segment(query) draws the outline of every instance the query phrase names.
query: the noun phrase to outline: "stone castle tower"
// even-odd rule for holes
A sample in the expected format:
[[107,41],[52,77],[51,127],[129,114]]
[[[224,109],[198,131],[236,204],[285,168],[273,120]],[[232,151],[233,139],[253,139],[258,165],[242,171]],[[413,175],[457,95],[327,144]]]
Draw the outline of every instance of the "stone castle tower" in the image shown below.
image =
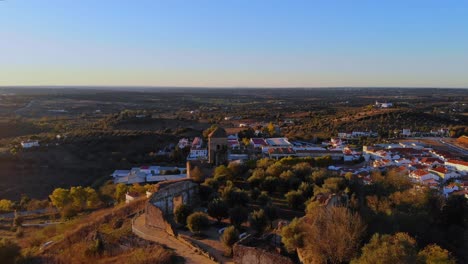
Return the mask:
[[226,131],[222,128],[218,127],[208,135],[208,163],[215,165],[219,165],[225,163],[227,160],[227,148],[228,144]]

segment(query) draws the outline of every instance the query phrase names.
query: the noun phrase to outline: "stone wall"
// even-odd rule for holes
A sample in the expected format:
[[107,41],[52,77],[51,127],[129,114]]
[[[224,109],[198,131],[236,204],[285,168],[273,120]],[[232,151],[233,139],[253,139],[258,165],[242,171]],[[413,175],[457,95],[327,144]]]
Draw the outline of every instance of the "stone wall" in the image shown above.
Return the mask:
[[253,246],[255,245],[259,246],[263,243],[268,242],[264,240],[260,241],[257,239],[251,238],[249,237],[236,243],[233,248],[233,259],[236,264],[262,264],[266,263],[281,264],[295,264],[291,259],[280,254],[274,251],[271,251],[258,247]]
[[150,203],[147,203],[146,208],[145,221],[146,225],[153,228],[157,228],[161,229],[174,236],[176,235],[176,233],[171,224],[167,221],[166,220],[163,213],[159,208],[154,205]]
[[189,179],[183,179],[181,180],[169,181],[161,182],[156,186],[156,190],[150,198],[146,206],[146,214],[145,219],[147,227],[159,228],[164,230],[170,234],[175,235],[174,229],[171,225],[173,214],[178,205],[183,204],[194,206],[199,203],[198,185]]

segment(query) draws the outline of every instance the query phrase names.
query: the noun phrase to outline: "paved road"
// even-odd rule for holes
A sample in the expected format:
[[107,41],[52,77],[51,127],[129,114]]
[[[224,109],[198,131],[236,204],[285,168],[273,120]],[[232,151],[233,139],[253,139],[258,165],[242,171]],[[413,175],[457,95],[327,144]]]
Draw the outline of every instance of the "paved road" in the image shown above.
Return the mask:
[[461,153],[466,156],[468,156],[468,152],[467,150],[460,147],[447,142],[443,139],[440,139],[439,142],[440,142],[451,149]]
[[35,102],[34,100],[31,100],[27,105],[14,111],[17,115],[18,114],[31,107]]
[[27,227],[43,227],[51,225],[55,225],[65,223],[63,222],[47,222],[43,223],[33,223],[27,224],[29,223],[23,223],[22,226]]
[[183,243],[178,240],[174,237],[161,230],[154,228],[149,228],[145,226],[145,214],[142,214],[135,219],[133,223],[132,228],[133,232],[138,236],[146,240],[149,240],[166,246],[174,250],[176,254],[184,258],[187,264],[197,264],[201,263],[205,264],[216,264],[212,260],[204,256],[194,252],[190,247]]
[[[54,207],[53,211],[50,209],[41,209],[29,211],[20,211],[17,213],[21,216],[24,216],[40,214],[51,213],[57,212],[57,211]],[[13,212],[8,213],[0,214],[0,218],[10,219],[14,218],[15,213]]]

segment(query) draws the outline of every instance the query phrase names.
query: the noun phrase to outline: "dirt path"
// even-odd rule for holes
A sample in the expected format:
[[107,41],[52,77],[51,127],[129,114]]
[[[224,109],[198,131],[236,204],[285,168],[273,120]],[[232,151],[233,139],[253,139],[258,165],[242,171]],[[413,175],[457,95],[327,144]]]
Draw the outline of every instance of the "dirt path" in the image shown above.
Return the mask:
[[196,253],[189,247],[178,240],[174,237],[161,230],[153,228],[149,228],[145,226],[145,214],[142,214],[135,219],[133,223],[132,228],[133,232],[138,236],[144,239],[152,241],[166,246],[174,250],[176,254],[184,258],[187,264],[198,264],[203,263],[214,264],[215,262],[202,255]]

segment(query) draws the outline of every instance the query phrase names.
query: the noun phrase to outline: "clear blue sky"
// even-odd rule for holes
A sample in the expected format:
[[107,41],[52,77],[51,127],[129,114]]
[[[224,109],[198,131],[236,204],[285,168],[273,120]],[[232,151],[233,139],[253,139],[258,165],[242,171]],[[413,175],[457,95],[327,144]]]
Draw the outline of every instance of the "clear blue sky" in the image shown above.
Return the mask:
[[395,86],[468,87],[468,1],[419,1],[415,0],[371,1],[348,0],[338,1],[258,1],[220,0],[216,1],[99,0],[0,0],[0,85],[132,85],[155,86],[225,86],[229,87],[260,86],[282,87],[289,86]]

